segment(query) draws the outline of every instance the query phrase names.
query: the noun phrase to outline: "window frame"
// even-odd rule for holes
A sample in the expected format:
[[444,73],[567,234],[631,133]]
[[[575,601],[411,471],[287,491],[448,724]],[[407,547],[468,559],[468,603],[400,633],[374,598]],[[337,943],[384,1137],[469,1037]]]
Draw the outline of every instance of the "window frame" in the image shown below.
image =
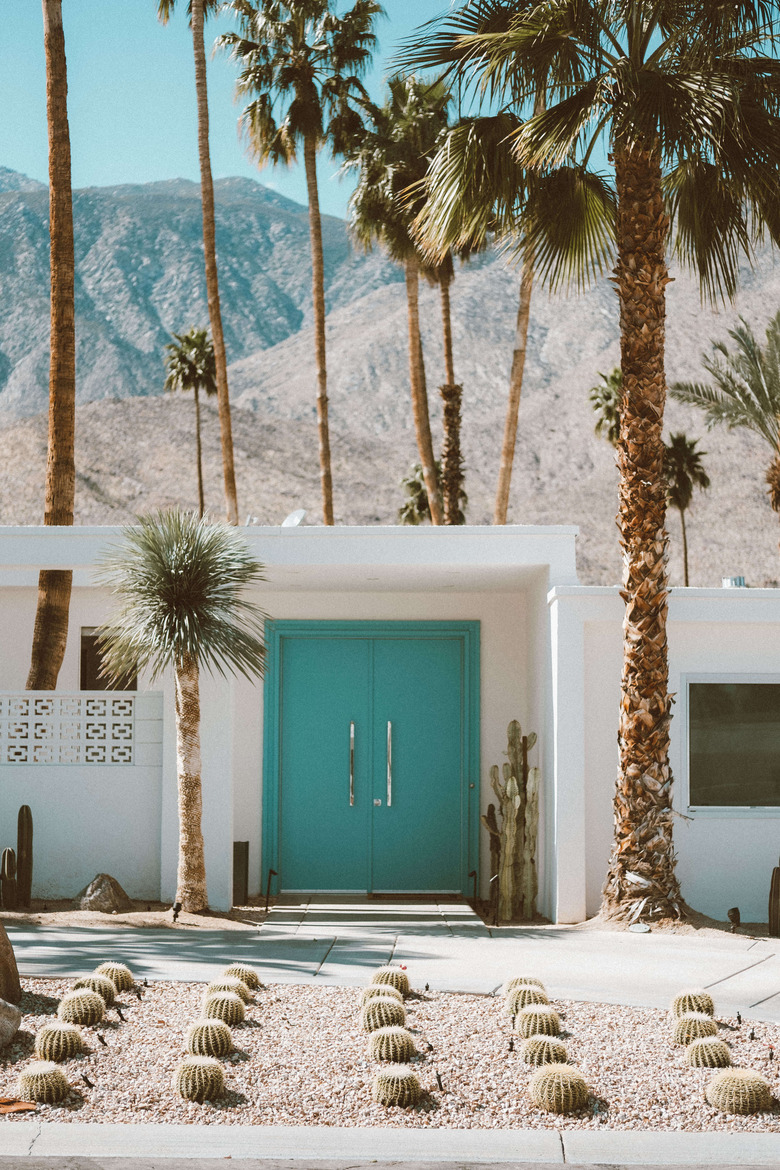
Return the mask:
[[92,692],[109,693],[119,693],[124,692],[135,695],[138,691],[138,673],[137,668],[133,675],[134,686],[130,687],[125,686],[117,687],[110,685],[100,686],[100,679],[96,679],[96,685],[91,687],[82,686],[83,680],[84,664],[83,660],[84,644],[85,637],[90,637],[94,639],[99,626],[81,626],[79,633],[79,658],[78,671],[79,693],[83,694]]

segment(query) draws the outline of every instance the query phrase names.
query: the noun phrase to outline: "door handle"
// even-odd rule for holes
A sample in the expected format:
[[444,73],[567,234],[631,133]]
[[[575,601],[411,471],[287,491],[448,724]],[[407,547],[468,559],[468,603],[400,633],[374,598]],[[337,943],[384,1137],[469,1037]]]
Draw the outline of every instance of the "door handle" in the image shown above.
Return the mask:
[[392,803],[392,722],[388,720],[387,725],[387,807],[391,807]]
[[349,768],[349,805],[354,807],[354,757],[355,735],[355,726],[354,721],[350,721],[350,728]]

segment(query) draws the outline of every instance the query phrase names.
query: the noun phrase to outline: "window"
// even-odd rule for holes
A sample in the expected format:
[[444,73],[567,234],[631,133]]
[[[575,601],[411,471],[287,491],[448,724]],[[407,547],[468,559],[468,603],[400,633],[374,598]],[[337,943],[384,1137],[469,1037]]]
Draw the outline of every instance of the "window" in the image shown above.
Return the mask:
[[98,639],[94,628],[87,627],[81,629],[80,687],[81,691],[97,691],[110,690],[133,691],[137,690],[137,676],[135,672],[114,685],[101,675],[101,660],[98,644]]
[[724,681],[712,682],[688,681],[689,804],[693,806],[746,807],[780,807],[780,681]]

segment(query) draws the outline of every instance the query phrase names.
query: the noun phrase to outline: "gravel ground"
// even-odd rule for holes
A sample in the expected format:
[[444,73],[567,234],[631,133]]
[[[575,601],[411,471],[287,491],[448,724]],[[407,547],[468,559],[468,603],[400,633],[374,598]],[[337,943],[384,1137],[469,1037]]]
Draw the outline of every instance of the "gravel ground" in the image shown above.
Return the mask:
[[[744,1118],[720,1114],[704,1102],[703,1089],[713,1071],[687,1068],[683,1049],[670,1043],[668,1016],[657,1010],[556,1001],[570,1062],[580,1067],[592,1091],[587,1108],[578,1114],[558,1118],[533,1108],[526,1089],[534,1070],[523,1064],[498,998],[428,992],[407,999],[408,1023],[422,1054],[414,1061],[425,1094],[417,1109],[383,1108],[371,1102],[370,1085],[377,1065],[366,1057],[366,1038],[359,1026],[359,989],[273,985],[256,993],[244,1024],[234,1029],[235,1052],[225,1061],[227,1093],[218,1103],[200,1105],[183,1101],[170,1088],[172,1074],[185,1052],[184,1039],[188,1025],[198,1017],[204,985],[160,982],[142,989],[142,999],[127,991],[118,998],[124,1022],[113,1008],[101,1028],[83,1029],[89,1051],[62,1066],[74,1089],[62,1106],[39,1106],[37,1117],[57,1121],[205,1123],[476,1128],[521,1128],[780,1131],[780,1103],[770,1111]],[[14,1043],[4,1051],[0,1095],[15,1095],[17,1073],[31,1059],[35,1033],[56,1013],[58,999],[73,985],[67,980],[25,979],[22,1006],[25,1019]],[[721,1017],[719,1035],[731,1045],[733,1063],[766,1074],[776,1095],[780,1088],[780,1025],[754,1024]],[[22,1114],[4,1117],[8,1122],[31,1116]]]

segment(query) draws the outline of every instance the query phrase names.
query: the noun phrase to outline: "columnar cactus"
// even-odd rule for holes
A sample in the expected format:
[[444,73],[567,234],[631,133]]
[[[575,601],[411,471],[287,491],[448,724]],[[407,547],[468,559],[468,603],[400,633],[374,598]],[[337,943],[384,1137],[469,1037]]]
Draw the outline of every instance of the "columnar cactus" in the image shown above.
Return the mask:
[[385,1106],[397,1106],[406,1107],[415,1105],[419,1102],[421,1095],[421,1086],[416,1076],[411,1069],[404,1065],[388,1065],[376,1074],[372,1086],[372,1096],[375,1102]]
[[562,1064],[567,1063],[567,1051],[563,1043],[551,1037],[543,1035],[532,1035],[523,1041],[521,1048],[521,1054],[523,1061],[527,1064],[537,1066],[553,1063]]
[[208,1018],[221,1020],[232,1027],[241,1024],[245,1018],[245,1009],[243,1000],[233,992],[227,991],[205,996],[203,1004],[203,1015]]
[[111,1007],[114,1003],[116,996],[116,986],[111,980],[104,976],[93,974],[93,975],[82,977],[76,980],[74,984],[74,990],[86,988],[95,992],[103,998],[106,1007]]
[[59,1021],[52,1021],[40,1029],[35,1038],[34,1055],[41,1060],[52,1062],[61,1062],[72,1058],[83,1051],[83,1038],[81,1033],[75,1025]]
[[173,1086],[185,1100],[200,1102],[218,1099],[224,1092],[224,1074],[222,1066],[215,1058],[207,1056],[189,1056],[179,1065],[174,1074]]
[[692,1041],[686,1048],[686,1062],[693,1067],[726,1067],[731,1065],[731,1056],[729,1048],[725,1042],[714,1037],[704,1037]]
[[714,1016],[714,1002],[712,997],[705,989],[689,989],[676,994],[670,1006],[673,1017],[679,1017],[685,1014],[693,1012]]
[[405,971],[399,967],[389,965],[378,969],[374,972],[372,977],[371,982],[375,984],[385,984],[396,988],[405,997],[409,994],[410,988],[409,981]]
[[70,1023],[86,1026],[95,1026],[103,1021],[105,1014],[105,1002],[99,994],[87,988],[82,988],[66,994],[59,1003],[57,1013],[60,1019]]
[[125,965],[121,963],[112,961],[106,961],[99,965],[95,970],[95,974],[104,976],[112,981],[119,992],[132,989],[134,983],[134,978],[129,968]]
[[545,1005],[530,1005],[519,1011],[515,1017],[515,1027],[522,1037],[526,1038],[536,1035],[558,1036],[560,1032],[560,1021],[557,1013],[552,1007]]
[[372,984],[362,990],[361,997],[361,1006],[364,1006],[369,999],[379,996],[387,998],[395,998],[398,1002],[403,1004],[404,1000],[402,993],[395,988],[388,984]]
[[763,1076],[748,1069],[733,1068],[726,1071],[716,1074],[706,1087],[705,1096],[708,1103],[721,1111],[734,1114],[748,1114],[772,1108],[772,1095],[769,1083]]
[[228,1055],[233,1047],[232,1034],[229,1026],[222,1020],[215,1018],[205,1018],[197,1021],[188,1029],[187,1040],[187,1051],[194,1055],[208,1056],[216,1058]]
[[374,1059],[396,1063],[403,1063],[409,1061],[417,1052],[412,1034],[407,1029],[397,1026],[381,1027],[371,1032],[368,1044],[368,1055]]
[[56,1063],[45,1061],[39,1061],[30,1064],[20,1072],[18,1080],[18,1090],[22,1099],[51,1104],[57,1103],[65,1099],[70,1091],[70,1085],[64,1073]]
[[235,977],[239,979],[252,991],[260,990],[263,986],[257,974],[253,968],[237,963],[227,966],[223,972],[223,977]]
[[674,1043],[687,1045],[698,1038],[715,1036],[717,1032],[717,1024],[710,1016],[699,1012],[688,1012],[674,1020],[672,1031]]
[[362,1010],[361,1021],[363,1031],[372,1032],[380,1028],[406,1025],[406,1013],[404,1005],[393,998],[387,997],[375,997],[368,1000]]
[[530,1005],[549,1005],[549,1000],[545,992],[536,985],[526,984],[519,984],[508,993],[504,1002],[504,1009],[507,1015],[514,1016],[522,1009]]
[[251,1000],[251,992],[245,983],[238,977],[227,976],[208,984],[205,994],[208,995],[228,991],[237,994],[245,1004]]
[[537,978],[528,976],[515,976],[506,980],[502,987],[501,991],[502,997],[506,998],[511,991],[516,987],[522,985],[535,985],[543,991],[547,991],[542,981]]
[[560,1114],[574,1112],[581,1109],[587,1104],[589,1092],[586,1081],[580,1072],[567,1064],[546,1064],[534,1074],[529,1085],[529,1091],[533,1104],[538,1108]]

